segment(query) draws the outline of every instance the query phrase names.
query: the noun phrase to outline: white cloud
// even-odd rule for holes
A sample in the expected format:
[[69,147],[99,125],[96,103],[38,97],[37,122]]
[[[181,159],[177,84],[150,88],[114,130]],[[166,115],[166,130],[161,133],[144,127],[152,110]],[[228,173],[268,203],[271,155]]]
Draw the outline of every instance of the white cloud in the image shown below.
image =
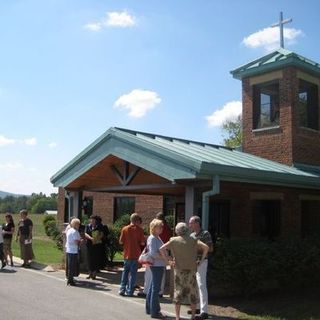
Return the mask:
[[54,148],[58,146],[58,144],[56,142],[52,142],[47,145],[51,148]]
[[[280,42],[279,27],[269,27],[263,29],[248,36],[243,39],[242,43],[246,46],[250,48],[263,48],[268,51],[277,50],[280,46]],[[297,38],[304,33],[300,30],[292,28],[284,28],[284,42],[288,45],[295,43]]]
[[120,96],[115,103],[113,107],[127,109],[129,110],[129,116],[136,118],[143,117],[146,113],[152,109],[161,102],[161,99],[156,92],[137,89],[133,89],[130,93]]
[[30,138],[22,140],[22,144],[23,143],[28,146],[35,146],[37,143],[37,139],[33,137],[31,138]]
[[13,171],[23,168],[23,165],[19,162],[9,162],[5,163],[0,163],[0,170],[3,171]]
[[128,12],[124,11],[122,12],[108,12],[107,15],[106,25],[108,26],[115,27],[123,27],[121,28],[129,27],[134,27],[132,26],[136,25],[136,21],[135,17],[129,14]]
[[207,116],[206,117],[207,122],[209,127],[222,126],[225,121],[231,121],[236,120],[238,116],[242,113],[242,102],[240,101],[232,101],[227,103],[222,107],[218,110],[214,111],[211,115]]
[[8,145],[15,144],[16,141],[14,139],[6,138],[5,136],[1,135],[0,136],[0,147],[6,146]]
[[89,23],[84,26],[84,28],[89,30],[92,31],[100,31],[102,27],[102,23],[97,22],[95,23]]
[[137,22],[136,23],[136,18],[132,15],[130,15],[127,11],[117,12],[113,11],[115,12],[107,12],[106,17],[100,20],[101,21],[91,22],[89,23],[84,26],[85,29],[96,32],[100,31],[102,28],[107,27],[111,27],[126,28],[135,26]]

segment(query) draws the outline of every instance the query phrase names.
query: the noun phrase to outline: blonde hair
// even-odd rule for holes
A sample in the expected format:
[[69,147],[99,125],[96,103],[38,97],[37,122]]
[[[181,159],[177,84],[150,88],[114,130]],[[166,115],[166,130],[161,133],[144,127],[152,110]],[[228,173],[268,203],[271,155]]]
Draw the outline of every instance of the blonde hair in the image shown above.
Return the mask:
[[77,226],[78,225],[79,227],[81,223],[79,219],[77,218],[73,218],[70,223],[70,226],[73,228]]
[[150,234],[153,235],[154,235],[154,229],[157,227],[163,226],[163,222],[161,220],[157,219],[153,219],[150,223]]

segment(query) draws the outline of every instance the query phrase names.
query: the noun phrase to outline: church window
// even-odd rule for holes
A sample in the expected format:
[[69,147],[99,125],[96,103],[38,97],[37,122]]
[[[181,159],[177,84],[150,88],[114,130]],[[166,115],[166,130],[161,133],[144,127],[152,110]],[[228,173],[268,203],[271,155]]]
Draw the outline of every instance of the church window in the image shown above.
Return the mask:
[[258,129],[272,127],[279,125],[279,82],[277,82],[255,85],[253,88],[253,128]]
[[299,125],[302,127],[311,128],[309,129],[319,130],[319,112],[318,93],[318,89],[317,85],[308,82],[300,79],[299,84],[299,92],[298,96],[299,104],[298,102],[299,118]]

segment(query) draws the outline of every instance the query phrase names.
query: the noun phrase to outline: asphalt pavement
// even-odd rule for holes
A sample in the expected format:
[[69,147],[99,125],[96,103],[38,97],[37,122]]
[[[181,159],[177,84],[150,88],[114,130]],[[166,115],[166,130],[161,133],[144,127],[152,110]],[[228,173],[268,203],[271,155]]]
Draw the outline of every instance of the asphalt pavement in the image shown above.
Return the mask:
[[[65,274],[62,270],[54,271],[53,269],[39,265],[33,265],[34,268],[27,269],[20,267],[16,261],[14,267],[6,266],[0,273],[0,320],[92,320],[119,319],[123,320],[130,319],[152,319],[145,312],[145,299],[137,297],[123,297],[118,295],[119,287],[118,279],[121,272],[109,271],[104,271],[102,275],[95,280],[87,280],[86,275],[82,274],[77,278],[78,285],[75,287],[66,286]],[[169,296],[167,296],[161,299],[162,312],[166,314],[169,320],[174,318],[174,307]],[[187,306],[182,306],[181,319],[191,319],[187,314]]]

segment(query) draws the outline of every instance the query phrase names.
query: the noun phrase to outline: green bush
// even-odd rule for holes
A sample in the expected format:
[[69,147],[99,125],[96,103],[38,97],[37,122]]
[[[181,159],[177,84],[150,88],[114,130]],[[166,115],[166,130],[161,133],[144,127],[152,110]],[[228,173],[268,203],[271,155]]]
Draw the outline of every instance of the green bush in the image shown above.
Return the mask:
[[258,292],[263,292],[273,289],[289,289],[320,284],[320,242],[315,239],[294,239],[278,241],[273,242],[260,240],[226,240],[220,239],[215,246],[214,254],[209,258],[208,277],[208,284],[209,290],[212,294],[227,295],[234,295],[238,294],[251,295]]
[[43,223],[46,235],[52,238],[55,242],[57,247],[61,250],[63,249],[63,237],[61,232],[58,227],[55,217],[51,215],[45,215],[44,220],[43,218]]

